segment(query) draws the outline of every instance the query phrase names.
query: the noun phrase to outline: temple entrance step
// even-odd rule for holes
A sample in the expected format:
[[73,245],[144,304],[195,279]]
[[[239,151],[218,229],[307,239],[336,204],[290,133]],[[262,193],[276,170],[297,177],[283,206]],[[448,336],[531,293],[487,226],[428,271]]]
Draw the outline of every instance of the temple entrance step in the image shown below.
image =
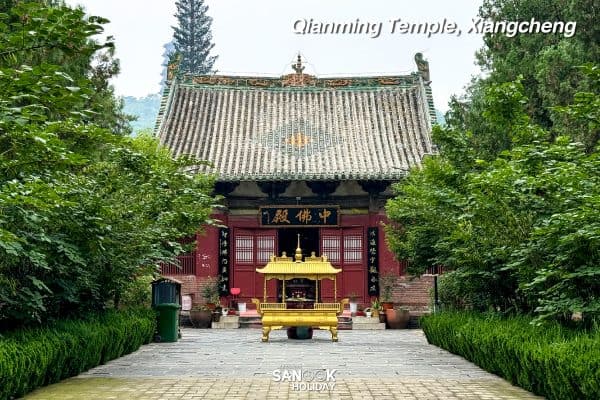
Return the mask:
[[369,317],[369,318],[362,316],[353,317],[352,322],[353,322],[352,327],[353,330],[382,330],[386,329],[385,323],[380,322],[379,318],[373,318]]
[[343,316],[338,316],[338,330],[351,330],[352,328],[352,317],[348,315],[349,316],[341,315]]
[[261,329],[262,327],[261,317],[257,315],[258,316],[240,316],[239,319],[239,328],[250,328]]

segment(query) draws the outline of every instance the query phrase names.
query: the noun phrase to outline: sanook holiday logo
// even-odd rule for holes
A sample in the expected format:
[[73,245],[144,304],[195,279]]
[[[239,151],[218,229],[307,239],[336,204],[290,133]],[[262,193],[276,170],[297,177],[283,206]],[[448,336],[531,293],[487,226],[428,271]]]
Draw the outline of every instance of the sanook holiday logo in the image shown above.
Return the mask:
[[336,385],[336,379],[337,369],[314,369],[298,367],[287,367],[283,366],[279,369],[275,369],[272,373],[273,379],[274,382],[285,383],[289,383],[291,391],[326,392],[334,390]]
[[535,19],[510,21],[504,20],[496,21],[479,18],[472,18],[470,27],[464,26],[459,23],[448,18],[428,21],[412,21],[402,18],[391,19],[386,21],[364,21],[359,18],[343,21],[320,21],[314,18],[303,18],[293,21],[292,29],[295,34],[308,35],[346,35],[363,36],[376,39],[385,34],[390,35],[423,35],[429,38],[436,35],[448,35],[461,36],[463,31],[469,34],[500,34],[511,38],[523,34],[560,34],[567,38],[574,36],[576,32],[577,21],[540,21]]

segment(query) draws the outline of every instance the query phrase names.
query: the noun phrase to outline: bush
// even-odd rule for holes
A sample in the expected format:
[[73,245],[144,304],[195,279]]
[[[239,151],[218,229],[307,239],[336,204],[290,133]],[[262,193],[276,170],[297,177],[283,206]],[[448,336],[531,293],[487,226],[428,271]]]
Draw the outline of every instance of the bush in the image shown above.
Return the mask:
[[549,399],[600,399],[600,332],[597,328],[589,331],[569,329],[554,323],[538,326],[531,325],[532,319],[527,317],[512,317],[508,318],[490,314],[446,312],[422,317],[421,325],[430,343],[462,356],[490,372],[503,377],[512,383]]
[[152,291],[152,283],[155,279],[153,275],[143,275],[137,277],[129,282],[125,287],[120,300],[119,306],[130,307],[142,306],[150,308],[152,301],[151,295]]
[[473,276],[464,276],[468,274],[457,271],[450,271],[438,277],[438,294],[441,307],[445,310],[464,310],[487,311],[494,307],[490,292],[486,287],[491,283]]
[[118,311],[113,311],[83,320],[74,320],[62,321],[49,327],[16,331],[5,335],[0,342],[0,399],[8,399],[21,396],[40,386],[51,384],[136,350],[142,345],[151,342],[155,329],[155,315],[153,311],[145,309]]

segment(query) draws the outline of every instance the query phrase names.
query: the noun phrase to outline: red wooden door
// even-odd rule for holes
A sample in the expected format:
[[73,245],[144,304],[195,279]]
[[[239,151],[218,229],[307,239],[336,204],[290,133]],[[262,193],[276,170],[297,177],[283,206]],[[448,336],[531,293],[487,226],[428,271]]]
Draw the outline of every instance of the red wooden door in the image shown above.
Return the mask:
[[348,297],[352,293],[358,295],[357,301],[363,304],[366,300],[366,291],[367,287],[366,282],[366,269],[364,243],[365,242],[363,228],[350,228],[343,230],[342,253],[343,259],[342,270],[344,286],[342,293],[343,297]]
[[[364,245],[365,241],[364,230],[361,226],[357,228],[323,229],[321,232],[321,254],[326,255],[331,263],[337,268],[341,268],[342,272],[337,275],[337,299],[347,297],[352,293],[358,294],[358,302],[366,302],[366,269]],[[334,285],[333,281],[327,280],[323,280],[321,285],[322,301],[334,301]]]
[[[253,229],[249,229],[233,228],[233,266],[232,287],[238,287],[241,289],[240,298],[247,301],[252,297],[256,297],[262,300],[263,296],[263,279],[262,275],[256,272],[256,268],[264,267],[269,260],[271,255],[275,254],[275,250],[277,246],[276,240],[277,236],[275,230]],[[268,283],[268,292],[269,300],[273,300],[276,296],[276,283],[273,281]]]

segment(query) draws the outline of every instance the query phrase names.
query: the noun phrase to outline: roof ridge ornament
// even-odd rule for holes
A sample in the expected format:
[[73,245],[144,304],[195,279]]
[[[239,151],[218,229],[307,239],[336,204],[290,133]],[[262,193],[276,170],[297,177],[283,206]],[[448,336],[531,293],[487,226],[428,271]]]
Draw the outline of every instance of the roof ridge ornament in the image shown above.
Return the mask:
[[289,74],[282,76],[282,87],[297,87],[314,86],[317,80],[315,76],[307,74],[304,74],[305,66],[302,61],[302,57],[300,53],[298,53],[296,62],[291,65],[291,66],[294,71],[294,73]]
[[169,59],[167,65],[167,82],[171,82],[178,76],[180,72],[181,56],[179,53],[174,53],[169,56]]
[[296,73],[297,74],[302,74],[305,68],[302,64],[301,54],[299,53],[298,52],[297,61],[295,64],[292,64],[292,68]]
[[415,62],[417,66],[419,74],[420,74],[425,82],[426,86],[427,85],[431,84],[429,67],[429,62],[424,58],[422,53],[419,52],[415,54]]

